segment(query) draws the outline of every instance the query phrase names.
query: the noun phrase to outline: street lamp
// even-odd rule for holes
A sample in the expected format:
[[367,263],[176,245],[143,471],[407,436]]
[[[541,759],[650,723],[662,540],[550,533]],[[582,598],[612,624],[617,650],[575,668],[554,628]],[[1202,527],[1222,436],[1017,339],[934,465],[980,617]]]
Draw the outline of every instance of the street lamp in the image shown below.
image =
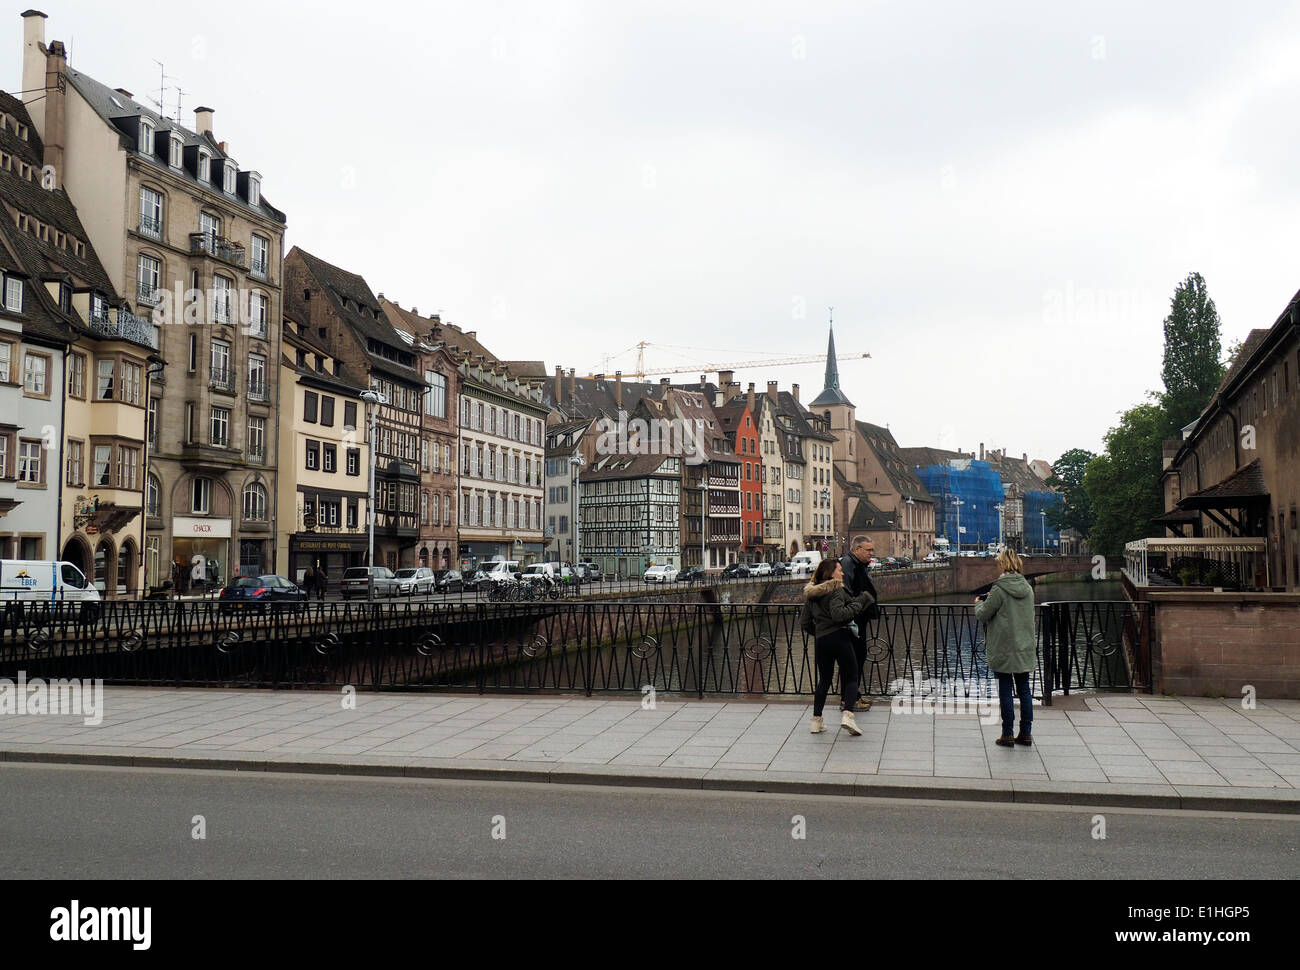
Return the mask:
[[373,390],[368,390],[359,395],[369,406],[369,448],[370,466],[368,500],[369,532],[368,555],[368,563],[370,574],[367,585],[367,600],[373,604],[375,580],[374,563],[376,455],[375,431],[378,406],[387,402],[384,396]]
[[[822,505],[826,508],[830,508],[830,494],[829,490],[824,488],[821,492]],[[829,533],[826,527],[828,523],[824,521],[823,526],[823,542],[826,544],[828,553],[830,548],[829,543]],[[826,519],[829,520],[830,516],[826,514]]]
[[967,504],[959,498],[954,498],[954,504],[956,511],[957,533],[957,554],[959,558],[961,554],[961,540],[962,530],[960,521],[961,515],[960,510],[962,506]]
[[574,482],[573,495],[574,513],[571,518],[570,523],[573,535],[573,546],[574,554],[572,562],[574,566],[581,560],[580,549],[580,530],[579,526],[580,508],[580,471],[586,464],[585,458],[579,453],[569,457]]
[[993,507],[998,514],[999,542],[999,547],[1002,547],[1004,543],[1003,534],[1003,515],[1005,508],[1003,505],[999,504]]
[[1043,550],[1046,554],[1047,551],[1047,547],[1045,527],[1045,520],[1046,514],[1045,510],[1040,510],[1040,516],[1042,523]]
[[908,507],[908,547],[911,558],[915,559],[916,555],[916,551],[913,537],[914,509],[915,503],[912,497],[909,497],[905,500]]

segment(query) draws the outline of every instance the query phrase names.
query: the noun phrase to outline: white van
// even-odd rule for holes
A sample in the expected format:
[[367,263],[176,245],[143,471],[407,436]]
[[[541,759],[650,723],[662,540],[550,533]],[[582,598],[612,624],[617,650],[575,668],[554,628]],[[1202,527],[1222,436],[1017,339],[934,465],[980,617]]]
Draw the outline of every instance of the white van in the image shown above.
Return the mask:
[[789,575],[793,577],[811,577],[823,558],[821,551],[805,551],[797,554],[790,560]]
[[569,582],[572,578],[572,572],[569,565],[553,562],[535,563],[524,569],[521,579],[528,581],[539,581],[543,579],[548,579],[554,582]]
[[514,581],[518,580],[521,569],[519,561],[496,561],[484,564],[483,569],[487,572],[489,581]]
[[0,564],[0,602],[22,601],[39,602],[97,602],[101,600],[100,593],[86,578],[77,566],[66,562],[54,562],[3,560]]

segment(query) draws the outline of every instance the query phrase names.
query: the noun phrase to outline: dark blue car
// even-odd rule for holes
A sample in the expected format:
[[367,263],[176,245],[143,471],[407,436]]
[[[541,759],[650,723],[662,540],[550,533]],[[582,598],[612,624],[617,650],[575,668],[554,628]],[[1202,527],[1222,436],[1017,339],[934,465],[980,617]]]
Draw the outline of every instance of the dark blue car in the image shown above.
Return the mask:
[[286,578],[274,575],[265,575],[254,577],[238,577],[222,590],[219,600],[223,613],[239,610],[252,610],[265,611],[270,604],[305,604],[308,599],[307,592]]

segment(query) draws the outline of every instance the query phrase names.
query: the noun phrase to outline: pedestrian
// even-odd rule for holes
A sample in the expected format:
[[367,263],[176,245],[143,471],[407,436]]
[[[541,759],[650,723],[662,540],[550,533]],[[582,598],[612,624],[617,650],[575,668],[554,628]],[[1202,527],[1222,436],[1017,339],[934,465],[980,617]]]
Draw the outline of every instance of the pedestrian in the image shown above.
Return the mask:
[[[1002,573],[986,596],[976,599],[975,617],[986,626],[986,650],[988,667],[997,675],[1002,721],[1002,735],[995,741],[999,746],[1032,745],[1033,702],[1030,692],[1030,677],[1036,666],[1035,602],[1033,588],[1023,574],[1023,561],[1012,549],[1004,549],[996,558]],[[1013,687],[1020,700],[1020,734],[1013,737],[1014,713]]]
[[859,667],[849,626],[871,604],[871,593],[864,592],[853,597],[845,585],[843,568],[837,560],[825,559],[820,562],[810,583],[806,588],[802,624],[804,632],[815,637],[815,656],[818,678],[815,694],[811,733],[817,734],[825,731],[823,711],[837,665],[841,684],[841,727],[854,736],[862,735],[853,714],[858,695]]
[[326,593],[328,580],[327,574],[318,561],[315,571],[315,582],[317,597],[318,601],[323,601]]
[[[852,630],[854,642],[853,647],[858,666],[859,684],[865,683],[866,640],[869,624],[877,620],[880,615],[878,594],[871,579],[869,565],[874,555],[874,542],[869,536],[858,536],[852,540],[850,552],[840,560],[844,575],[844,583],[850,595],[856,596],[864,592],[870,594],[871,605],[856,618]],[[856,709],[861,711],[870,710],[870,699],[864,696],[859,699]]]
[[182,577],[183,571],[179,562],[174,559],[171,564],[171,580],[172,592],[178,599],[182,593],[181,587],[182,585]]

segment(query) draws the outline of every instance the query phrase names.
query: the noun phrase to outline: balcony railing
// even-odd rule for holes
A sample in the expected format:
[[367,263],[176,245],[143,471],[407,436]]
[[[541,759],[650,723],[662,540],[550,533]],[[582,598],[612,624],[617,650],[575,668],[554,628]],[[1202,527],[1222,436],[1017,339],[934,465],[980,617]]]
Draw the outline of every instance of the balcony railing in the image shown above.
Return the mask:
[[224,237],[201,232],[190,234],[191,255],[208,255],[242,269],[247,269],[246,250],[242,244],[230,242]]
[[250,273],[259,278],[265,280],[269,279],[269,261],[266,259],[255,259],[251,262],[250,269]]
[[235,390],[235,382],[233,371],[227,368],[223,368],[213,367],[211,372],[210,381],[210,388],[232,392]]
[[91,316],[89,325],[92,332],[105,337],[125,340],[153,350],[158,350],[156,333],[153,324],[122,308],[104,310]]
[[247,387],[247,395],[250,400],[262,402],[269,400],[269,388],[266,381],[255,381],[250,377]]
[[144,235],[157,239],[161,239],[162,231],[162,223],[160,219],[144,215],[140,215],[139,232]]
[[250,448],[248,452],[248,459],[249,463],[263,465],[266,463],[266,455],[265,446],[258,448]]
[[162,293],[155,284],[144,281],[139,281],[137,285],[137,302],[143,306],[155,307],[161,304],[162,300]]

